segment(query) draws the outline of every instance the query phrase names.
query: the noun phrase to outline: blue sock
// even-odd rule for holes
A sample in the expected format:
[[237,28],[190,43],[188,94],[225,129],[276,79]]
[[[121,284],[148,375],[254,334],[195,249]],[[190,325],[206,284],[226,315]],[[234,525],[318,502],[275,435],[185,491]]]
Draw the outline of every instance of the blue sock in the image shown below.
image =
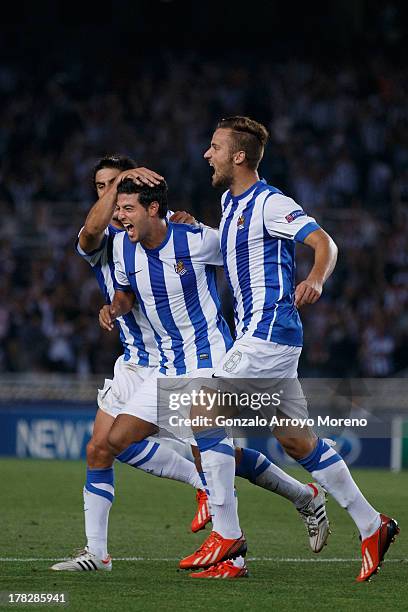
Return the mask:
[[201,480],[194,463],[193,463],[178,453],[168,445],[148,438],[132,444],[116,457],[121,462],[142,470],[159,477],[164,477],[180,481],[189,484],[197,489],[202,487]]
[[311,454],[297,461],[313,475],[314,480],[333,496],[340,505],[347,510],[357,526],[363,539],[372,535],[378,528],[381,521],[379,514],[369,503],[365,498],[354,481],[344,460],[325,440],[319,439]]
[[291,501],[298,509],[303,507],[310,502],[313,496],[312,490],[309,486],[299,482],[273,463],[264,455],[260,452],[256,450],[248,448],[241,448],[242,453],[240,462],[236,469],[236,475],[246,479],[252,483],[265,489],[275,493]]
[[86,483],[83,489],[84,507],[85,531],[87,539],[87,545],[90,552],[101,559],[107,558],[107,538],[109,513],[114,497],[114,472],[113,468],[92,469],[87,467]]
[[267,457],[258,451],[248,448],[242,448],[241,461],[236,467],[236,475],[246,479],[255,484],[257,477],[261,475],[271,464]]
[[324,469],[342,460],[341,456],[328,444],[323,439],[319,438],[314,450],[307,456],[297,460],[305,469],[311,473],[315,471]]
[[160,444],[149,439],[145,439],[141,441],[133,443],[118,455],[116,458],[123,463],[126,463],[136,468],[139,467],[143,470],[143,465],[149,462],[157,452]]
[[239,538],[241,534],[237,511],[237,503],[234,486],[235,468],[235,452],[232,442],[227,436],[224,428],[215,428],[197,433],[195,436],[201,456],[201,460],[205,479],[207,484],[206,489],[209,493],[209,501],[213,518],[213,529],[222,536],[229,539]]
[[114,499],[114,472],[113,467],[108,468],[94,469],[87,467],[87,472],[85,488],[91,493],[103,497],[112,503]]

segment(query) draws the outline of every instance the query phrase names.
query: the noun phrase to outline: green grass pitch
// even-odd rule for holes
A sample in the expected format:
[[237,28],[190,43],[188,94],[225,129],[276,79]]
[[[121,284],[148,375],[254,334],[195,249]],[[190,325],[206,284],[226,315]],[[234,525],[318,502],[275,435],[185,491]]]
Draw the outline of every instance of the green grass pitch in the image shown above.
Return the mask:
[[[309,551],[305,529],[290,503],[241,479],[237,479],[241,523],[247,535],[250,578],[233,581],[195,581],[177,570],[177,560],[193,551],[202,542],[204,532],[192,534],[188,528],[195,509],[194,491],[186,485],[156,478],[120,464],[116,464],[116,499],[110,514],[110,553],[116,559],[111,573],[58,573],[49,571],[50,559],[67,556],[74,548],[84,545],[82,503],[82,491],[85,467],[81,462],[22,460],[1,460],[0,465],[1,498],[0,577],[0,592],[67,592],[69,600],[68,610],[78,611],[223,610],[312,610],[349,610],[391,611],[408,609],[408,473],[395,474],[378,470],[353,470],[356,480],[367,496],[378,509],[393,516],[400,522],[401,534],[390,550],[380,573],[371,583],[357,584],[353,581],[359,570],[359,541],[354,523],[333,499],[329,499],[328,509],[333,531],[328,545],[319,556]],[[301,480],[307,482],[307,472],[290,470]],[[35,609],[51,609],[37,605]]]

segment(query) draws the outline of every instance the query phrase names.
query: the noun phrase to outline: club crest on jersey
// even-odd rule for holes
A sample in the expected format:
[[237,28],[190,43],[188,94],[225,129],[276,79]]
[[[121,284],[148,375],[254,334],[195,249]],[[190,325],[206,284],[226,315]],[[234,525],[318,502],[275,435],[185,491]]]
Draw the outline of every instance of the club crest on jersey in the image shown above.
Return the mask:
[[243,214],[241,214],[238,219],[237,222],[237,227],[240,231],[240,229],[244,229],[245,223],[245,218]]
[[286,215],[285,219],[286,219],[289,224],[299,217],[307,215],[306,214],[306,212],[300,209],[296,210],[287,215]]
[[187,273],[187,270],[184,265],[183,261],[178,261],[174,266],[175,272],[181,276],[182,276]]

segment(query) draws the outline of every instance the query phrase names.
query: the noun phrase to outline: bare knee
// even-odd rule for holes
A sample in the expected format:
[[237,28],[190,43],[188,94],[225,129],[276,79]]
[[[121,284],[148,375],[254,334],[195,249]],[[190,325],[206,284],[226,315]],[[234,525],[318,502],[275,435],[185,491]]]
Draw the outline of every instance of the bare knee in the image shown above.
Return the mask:
[[159,429],[157,425],[127,414],[121,414],[116,419],[108,434],[108,445],[114,456],[118,455],[133,443],[140,442],[149,436],[158,433]]
[[119,431],[111,430],[108,436],[108,446],[113,456],[117,456],[118,455],[129,446],[130,443],[127,442],[126,437]]
[[107,440],[97,440],[93,438],[88,442],[86,449],[87,462],[88,466],[95,468],[102,467],[110,467],[112,464],[114,458],[108,444]]
[[288,455],[295,459],[301,459],[309,455],[314,449],[316,445],[316,439],[310,438],[305,438],[295,437],[291,438],[290,437],[286,438],[279,439],[280,443]]
[[117,456],[132,444],[140,442],[146,438],[149,435],[156,433],[155,429],[152,432],[146,435],[144,432],[132,433],[124,431],[119,428],[112,428],[108,436],[108,446],[113,456]]

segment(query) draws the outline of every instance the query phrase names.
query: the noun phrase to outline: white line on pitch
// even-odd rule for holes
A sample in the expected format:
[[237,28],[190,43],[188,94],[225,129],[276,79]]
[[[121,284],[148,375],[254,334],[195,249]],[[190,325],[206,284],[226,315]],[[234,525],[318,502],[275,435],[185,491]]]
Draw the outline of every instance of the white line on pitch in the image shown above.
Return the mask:
[[[247,560],[253,562],[264,562],[287,563],[314,563],[318,562],[323,563],[345,563],[361,561],[361,558],[286,558],[264,557],[248,557]],[[129,557],[123,557],[121,558],[113,558],[112,561],[131,562],[175,562],[180,560],[177,558],[163,558]],[[65,558],[0,558],[0,562],[55,562],[67,560],[66,556]],[[385,563],[404,563],[408,562],[408,559],[387,559]]]

